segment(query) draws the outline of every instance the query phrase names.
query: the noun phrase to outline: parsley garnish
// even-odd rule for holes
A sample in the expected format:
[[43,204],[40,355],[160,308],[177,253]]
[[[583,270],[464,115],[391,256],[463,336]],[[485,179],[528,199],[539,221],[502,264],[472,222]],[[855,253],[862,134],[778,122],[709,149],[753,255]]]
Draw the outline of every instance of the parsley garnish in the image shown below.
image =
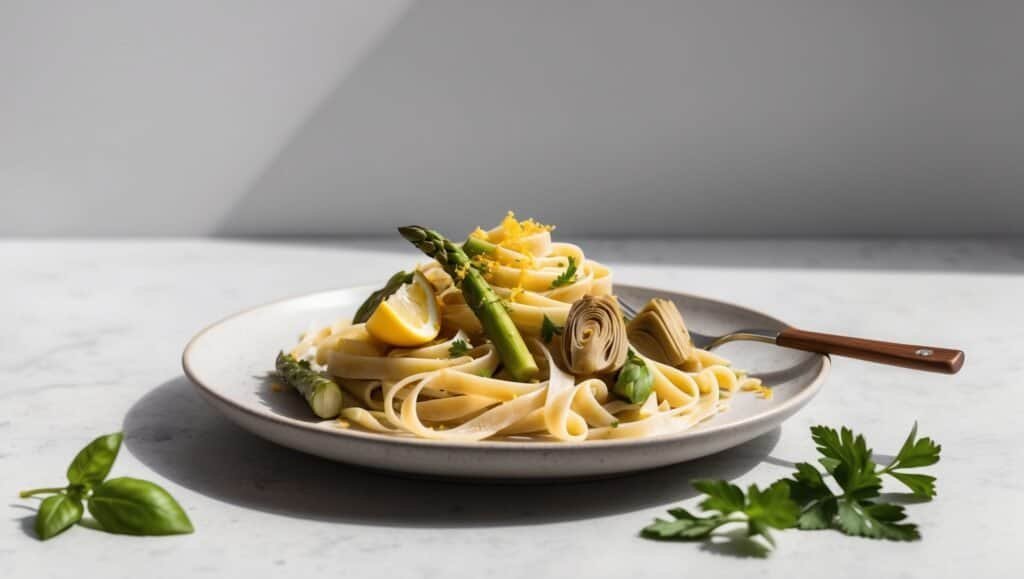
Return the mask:
[[763,491],[752,484],[745,495],[739,487],[724,481],[703,480],[692,483],[694,487],[708,496],[699,506],[712,515],[701,517],[680,508],[669,510],[675,520],[669,521],[659,519],[641,531],[643,536],[654,539],[667,540],[692,540],[708,538],[714,530],[724,525],[735,523],[745,523],[747,537],[762,536],[769,544],[775,545],[769,529],[785,529],[795,525],[799,512],[799,506],[789,498],[790,488],[784,481],[778,481]]
[[546,314],[543,317],[541,332],[541,337],[545,343],[550,343],[555,335],[561,335],[564,331],[564,327],[556,325]]
[[845,427],[839,431],[825,426],[811,427],[812,436],[822,457],[818,461],[833,478],[843,492],[837,495],[827,486],[821,473],[811,463],[799,463],[792,479],[787,481],[795,498],[801,506],[801,516],[797,525],[804,530],[836,528],[846,534],[872,538],[906,541],[920,539],[916,524],[902,522],[906,517],[903,506],[878,502],[883,475],[891,476],[906,486],[914,496],[929,500],[935,496],[935,477],[917,473],[907,473],[904,469],[928,466],[937,463],[940,457],[941,447],[929,438],[916,439],[917,423],[893,461],[884,468],[877,468],[864,438]]
[[453,342],[448,351],[450,358],[457,358],[466,355],[471,348],[465,340],[459,339]]
[[571,256],[567,256],[568,264],[564,272],[551,282],[550,288],[553,289],[572,284],[576,281],[577,266],[575,258]]
[[916,540],[921,538],[916,524],[905,522],[906,515],[903,506],[879,501],[883,475],[891,476],[907,487],[915,497],[930,499],[935,496],[935,476],[906,472],[907,469],[932,465],[939,461],[941,446],[929,438],[918,439],[916,422],[903,446],[889,465],[882,468],[877,466],[864,438],[845,427],[838,430],[823,426],[812,426],[811,433],[820,457],[818,461],[842,492],[834,492],[819,469],[809,462],[798,463],[791,478],[778,481],[763,491],[752,485],[745,496],[740,488],[725,481],[696,481],[693,486],[708,496],[699,506],[712,514],[702,518],[683,509],[669,510],[675,520],[668,521],[659,519],[642,531],[644,537],[667,540],[699,540],[709,538],[714,530],[729,523],[747,523],[747,537],[761,536],[774,546],[767,529],[799,528],[803,530],[836,529],[848,535],[900,541]]

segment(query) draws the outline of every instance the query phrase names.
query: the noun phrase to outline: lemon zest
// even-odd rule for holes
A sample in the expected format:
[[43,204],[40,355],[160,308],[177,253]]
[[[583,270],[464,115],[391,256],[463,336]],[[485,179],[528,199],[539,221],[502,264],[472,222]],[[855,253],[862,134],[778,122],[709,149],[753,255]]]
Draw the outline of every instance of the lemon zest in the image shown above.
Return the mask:
[[516,304],[521,297],[525,290],[522,285],[518,285],[510,290],[509,301]]

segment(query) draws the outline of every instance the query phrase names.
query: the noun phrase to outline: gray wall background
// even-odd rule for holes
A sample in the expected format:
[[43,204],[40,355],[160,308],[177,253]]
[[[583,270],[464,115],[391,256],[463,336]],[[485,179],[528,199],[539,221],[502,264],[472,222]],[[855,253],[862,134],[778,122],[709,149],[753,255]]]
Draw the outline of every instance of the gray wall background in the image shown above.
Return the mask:
[[417,221],[460,235],[471,225],[493,223],[507,208],[557,224],[572,235],[990,235],[1024,233],[1024,2],[920,0],[486,1],[103,1],[0,1],[0,235],[382,234],[398,223]]

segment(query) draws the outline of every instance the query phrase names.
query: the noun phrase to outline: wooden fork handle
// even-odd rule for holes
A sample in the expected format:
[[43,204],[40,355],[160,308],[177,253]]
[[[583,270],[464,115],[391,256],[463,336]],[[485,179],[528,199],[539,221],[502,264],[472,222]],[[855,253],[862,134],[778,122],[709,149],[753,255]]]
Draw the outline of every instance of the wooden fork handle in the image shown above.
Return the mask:
[[782,330],[776,338],[776,343],[780,346],[819,353],[832,354],[884,364],[919,370],[951,374],[957,373],[964,364],[964,351],[926,346],[894,343],[813,332],[788,327]]

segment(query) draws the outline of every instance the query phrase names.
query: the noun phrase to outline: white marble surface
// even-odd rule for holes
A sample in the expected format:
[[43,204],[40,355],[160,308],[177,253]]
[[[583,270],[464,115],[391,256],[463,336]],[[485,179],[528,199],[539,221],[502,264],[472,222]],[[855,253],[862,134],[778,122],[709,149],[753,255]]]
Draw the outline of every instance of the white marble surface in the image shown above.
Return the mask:
[[[838,359],[824,393],[779,431],[733,451],[693,463],[627,478],[571,485],[511,487],[418,481],[365,472],[280,449],[228,424],[201,401],[182,377],[178,358],[187,339],[204,325],[240,308],[288,295],[379,280],[417,257],[399,241],[6,241],[0,243],[0,494],[8,498],[0,531],[0,577],[219,577],[273,574],[361,577],[665,577],[703,573],[718,577],[1010,577],[1024,574],[1017,521],[1024,517],[1019,377],[1024,369],[1024,241],[600,241],[587,243],[588,254],[617,268],[618,279],[710,295],[760,308],[806,328],[961,347],[968,353],[964,371],[951,378]],[[813,457],[807,427],[816,423],[855,426],[881,454],[896,451],[913,420],[944,445],[937,501],[909,506],[911,518],[922,526],[923,541],[907,544],[849,538],[834,532],[783,533],[777,551],[766,559],[743,557],[727,548],[644,541],[636,532],[669,505],[694,503],[689,478],[720,477],[763,484],[789,473],[789,463]],[[172,491],[195,522],[196,534],[169,538],[131,538],[78,528],[42,544],[30,534],[35,502],[16,499],[18,489],[60,482],[71,456],[94,435],[124,429],[128,438],[114,473],[156,479]]]

